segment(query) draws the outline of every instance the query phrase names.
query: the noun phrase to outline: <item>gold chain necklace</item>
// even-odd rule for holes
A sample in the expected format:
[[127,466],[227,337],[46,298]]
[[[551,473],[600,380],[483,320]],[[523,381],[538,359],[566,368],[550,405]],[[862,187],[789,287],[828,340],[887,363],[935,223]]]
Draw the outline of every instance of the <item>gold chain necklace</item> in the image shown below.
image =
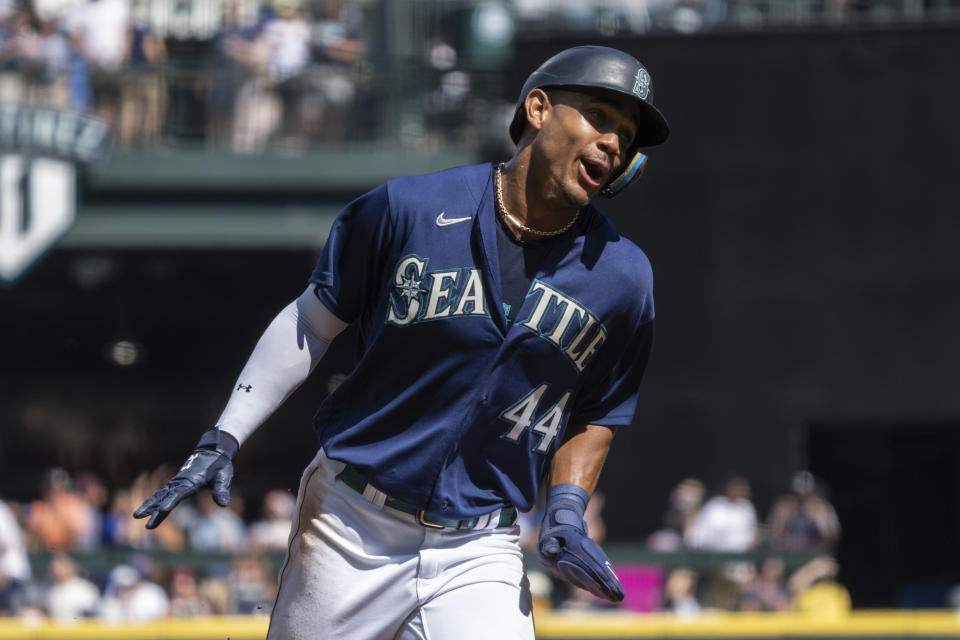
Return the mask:
[[532,228],[524,225],[507,211],[504,204],[503,198],[502,181],[502,172],[503,162],[497,165],[495,177],[496,187],[496,204],[499,211],[510,223],[522,232],[529,233],[541,237],[552,237],[563,233],[572,227],[578,218],[580,210],[578,209],[572,218],[562,227],[558,229],[550,231],[544,231]]

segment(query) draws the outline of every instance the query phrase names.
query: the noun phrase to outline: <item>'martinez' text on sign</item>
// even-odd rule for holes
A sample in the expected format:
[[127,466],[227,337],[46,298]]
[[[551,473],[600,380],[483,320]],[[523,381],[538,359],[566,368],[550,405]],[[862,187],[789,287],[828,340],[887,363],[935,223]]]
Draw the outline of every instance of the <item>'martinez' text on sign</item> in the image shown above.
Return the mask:
[[0,104],[0,149],[6,152],[17,151],[31,155],[55,156],[75,162],[88,163],[98,159],[105,151],[109,130],[105,123],[97,118],[70,111],[64,111],[13,104]]

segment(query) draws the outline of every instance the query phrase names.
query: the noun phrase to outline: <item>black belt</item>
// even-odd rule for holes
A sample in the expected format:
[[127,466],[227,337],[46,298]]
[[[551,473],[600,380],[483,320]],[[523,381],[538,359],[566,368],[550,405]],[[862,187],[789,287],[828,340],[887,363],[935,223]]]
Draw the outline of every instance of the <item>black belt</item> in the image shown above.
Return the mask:
[[[415,516],[416,520],[423,526],[431,528],[442,528],[471,529],[476,527],[482,518],[460,519],[448,518],[427,513],[395,498],[386,496],[384,506]],[[359,493],[363,494],[369,484],[360,472],[348,463],[336,477],[349,487]],[[517,510],[513,507],[501,508],[497,527],[510,526],[516,522],[517,516]]]

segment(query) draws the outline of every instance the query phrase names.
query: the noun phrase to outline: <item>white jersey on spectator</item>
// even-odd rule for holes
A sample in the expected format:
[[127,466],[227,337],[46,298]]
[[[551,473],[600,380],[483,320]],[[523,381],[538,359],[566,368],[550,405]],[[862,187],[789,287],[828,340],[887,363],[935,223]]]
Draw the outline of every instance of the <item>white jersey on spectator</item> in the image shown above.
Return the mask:
[[99,68],[109,71],[115,71],[119,69],[125,57],[129,12],[127,3],[122,0],[94,0],[87,3],[78,5],[70,16],[67,26],[69,32],[81,35],[83,40],[83,49],[85,56]]
[[268,65],[268,72],[271,79],[276,82],[281,82],[300,74],[305,68],[309,60],[310,27],[303,19],[276,19],[269,22],[264,28],[263,37],[268,44],[271,53]]
[[31,570],[27,556],[22,530],[12,510],[4,503],[0,501],[0,576],[5,576],[18,581],[25,581],[31,578]]
[[748,499],[731,499],[720,494],[708,500],[696,518],[691,533],[691,543],[694,548],[713,551],[732,552],[740,552],[748,550],[753,546],[756,534],[757,518],[755,509]]
[[61,624],[75,623],[79,619],[92,612],[96,611],[100,597],[100,592],[93,583],[78,576],[74,576],[63,583],[50,586],[45,595],[45,608],[52,619]]
[[112,623],[135,622],[146,622],[163,618],[169,614],[169,599],[162,587],[155,583],[142,579],[135,568],[125,565],[120,565],[111,570],[108,576],[106,591],[100,603],[99,614],[102,620]]

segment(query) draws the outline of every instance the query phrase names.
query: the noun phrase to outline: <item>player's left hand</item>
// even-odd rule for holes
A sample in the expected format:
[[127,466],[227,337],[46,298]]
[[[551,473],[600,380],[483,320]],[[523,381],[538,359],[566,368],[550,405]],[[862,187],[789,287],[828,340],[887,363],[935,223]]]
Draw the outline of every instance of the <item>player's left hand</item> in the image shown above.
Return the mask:
[[588,537],[583,515],[589,498],[586,492],[578,486],[566,484],[554,486],[548,491],[546,509],[540,530],[538,552],[543,564],[560,578],[597,596],[613,602],[621,602],[626,594],[606,555],[598,544]]
[[132,514],[136,518],[150,517],[146,525],[146,529],[155,529],[182,500],[192,495],[205,486],[211,486],[214,501],[223,508],[230,502],[230,486],[233,476],[232,458],[239,446],[237,440],[231,435],[215,427],[205,432],[202,436],[195,450],[168,484],[155,492]]

